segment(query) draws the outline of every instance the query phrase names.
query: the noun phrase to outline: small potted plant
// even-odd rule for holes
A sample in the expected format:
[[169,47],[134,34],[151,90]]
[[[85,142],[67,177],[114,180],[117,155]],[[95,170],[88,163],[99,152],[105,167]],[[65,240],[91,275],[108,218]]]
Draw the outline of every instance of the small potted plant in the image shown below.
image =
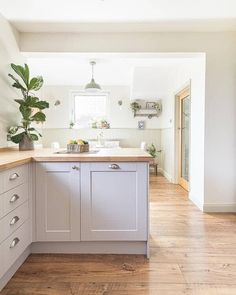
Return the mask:
[[138,110],[139,111],[141,109],[141,105],[137,102],[135,101],[130,104],[130,105],[132,112],[133,110],[134,116],[135,116]]
[[155,102],[154,105],[154,109],[159,112],[161,111],[161,103],[157,102]]
[[8,131],[8,138],[13,142],[19,144],[19,150],[30,150],[34,149],[34,141],[37,141],[41,135],[35,128],[31,127],[31,123],[35,122],[37,123],[46,121],[46,116],[43,112],[43,110],[49,107],[49,103],[45,101],[38,99],[32,91],[37,91],[41,88],[43,84],[43,80],[42,76],[30,78],[30,74],[28,65],[26,63],[24,66],[13,64],[11,64],[11,67],[18,77],[17,78],[11,74],[7,74],[15,82],[11,85],[22,92],[22,98],[14,100],[19,104],[19,110],[22,116],[21,124],[17,126],[10,127]]
[[100,121],[100,128],[103,129],[109,129],[110,127],[110,125],[107,120],[104,119]]
[[147,147],[147,151],[153,158],[155,164],[156,160],[156,159],[159,152],[161,152],[161,150],[158,151],[154,144],[153,143]]

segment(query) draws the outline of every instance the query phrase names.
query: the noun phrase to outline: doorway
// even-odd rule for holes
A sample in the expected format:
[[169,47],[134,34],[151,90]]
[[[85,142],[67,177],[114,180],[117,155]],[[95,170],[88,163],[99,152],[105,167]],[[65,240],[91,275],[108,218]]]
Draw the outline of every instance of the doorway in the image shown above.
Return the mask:
[[176,96],[177,100],[178,111],[177,109],[178,115],[178,182],[185,190],[189,191],[189,187],[190,155],[190,133],[191,111],[191,105],[190,84],[184,88],[179,92],[178,92]]

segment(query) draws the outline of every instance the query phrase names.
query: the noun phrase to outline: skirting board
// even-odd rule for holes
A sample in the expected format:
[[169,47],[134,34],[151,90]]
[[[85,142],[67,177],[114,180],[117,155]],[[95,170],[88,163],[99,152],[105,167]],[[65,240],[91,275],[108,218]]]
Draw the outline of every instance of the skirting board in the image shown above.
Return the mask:
[[10,268],[4,275],[0,280],[0,292],[8,282],[10,280],[17,270],[23,263],[30,254],[31,253],[30,246],[28,246],[24,252],[21,255],[14,263]]
[[31,253],[51,253],[70,254],[74,253],[75,254],[115,254],[113,253],[120,254],[140,254],[147,255],[147,242],[133,241],[135,242],[95,242],[90,242],[36,242],[32,243],[31,248]]
[[173,181],[173,177],[171,175],[161,168],[158,168],[158,172],[159,172],[166,178],[167,178],[168,181],[172,183]]
[[190,191],[189,198],[201,211],[202,211],[206,213],[214,213],[212,212],[218,213],[216,212],[223,213],[235,213],[236,211],[236,203],[227,204],[221,203],[208,203],[202,204],[204,203],[199,202],[199,200],[192,195]]
[[195,205],[202,211],[203,211],[203,203],[201,202],[195,197],[191,194],[191,192],[190,190],[189,197],[189,198],[194,204]]
[[230,213],[235,213],[236,211],[236,203],[227,204],[223,204],[207,203],[203,205],[203,212],[209,212]]

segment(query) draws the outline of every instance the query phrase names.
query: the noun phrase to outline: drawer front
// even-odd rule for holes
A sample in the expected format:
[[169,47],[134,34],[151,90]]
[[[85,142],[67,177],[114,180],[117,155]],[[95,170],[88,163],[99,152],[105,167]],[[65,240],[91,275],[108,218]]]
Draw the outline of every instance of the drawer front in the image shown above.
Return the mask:
[[29,217],[29,204],[27,200],[26,202],[4,217],[0,220],[0,243],[4,240],[19,228]]
[[17,231],[12,234],[9,238],[2,243],[2,249],[3,263],[4,273],[12,266],[15,261],[24,251],[31,242],[30,227],[29,221],[26,221],[21,227],[17,229]]
[[116,162],[105,162],[101,163],[91,163],[90,165],[90,169],[93,171],[108,171],[112,172],[121,171],[136,171],[137,169],[136,163],[117,162]]
[[17,167],[4,171],[3,181],[4,191],[5,192],[18,186],[28,181],[28,165],[22,165]]
[[[27,199],[28,201],[29,193],[29,188],[28,183],[24,183],[13,189],[5,193],[1,196],[0,197],[2,200],[2,206],[3,216],[8,214],[10,212],[15,209],[20,205],[23,204]],[[1,204],[1,199],[0,202]]]

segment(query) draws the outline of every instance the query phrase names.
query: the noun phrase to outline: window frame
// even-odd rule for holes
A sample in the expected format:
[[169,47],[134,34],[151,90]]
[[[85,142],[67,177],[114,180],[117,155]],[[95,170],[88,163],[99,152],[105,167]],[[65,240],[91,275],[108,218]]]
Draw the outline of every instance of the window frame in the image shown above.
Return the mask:
[[78,123],[76,122],[76,118],[75,107],[76,109],[75,102],[75,96],[105,96],[106,98],[106,114],[105,119],[109,118],[108,117],[108,99],[110,92],[106,91],[92,92],[83,91],[77,90],[79,91],[71,91],[71,102],[72,100],[71,107],[71,120],[73,120],[75,128],[80,129],[80,128],[82,129],[89,128],[89,126],[85,127],[80,127]]

